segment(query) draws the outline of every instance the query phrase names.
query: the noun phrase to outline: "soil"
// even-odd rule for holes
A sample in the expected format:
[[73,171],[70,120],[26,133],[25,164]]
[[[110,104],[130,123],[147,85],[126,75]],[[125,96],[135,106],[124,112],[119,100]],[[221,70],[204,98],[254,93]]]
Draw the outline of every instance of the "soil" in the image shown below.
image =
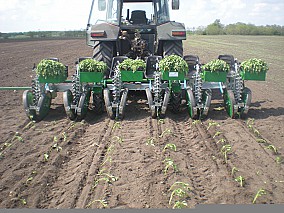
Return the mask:
[[[219,93],[215,91],[208,118],[201,122],[193,121],[188,115],[185,104],[179,113],[175,114],[168,110],[166,118],[162,120],[152,119],[146,101],[145,93],[129,97],[125,119],[119,122],[108,119],[106,112],[100,115],[90,110],[85,120],[81,122],[73,122],[67,119],[63,107],[62,94],[58,94],[52,104],[50,113],[43,121],[36,123],[30,122],[22,107],[22,91],[0,91],[1,108],[0,115],[0,208],[110,208],[114,209],[135,208],[172,208],[176,201],[185,201],[190,209],[199,204],[251,204],[259,190],[264,189],[266,193],[255,200],[259,204],[284,204],[284,144],[284,93],[278,85],[269,81],[263,82],[249,82],[245,85],[252,89],[253,96],[252,105],[246,119],[231,119],[221,107],[223,102]],[[30,86],[33,65],[38,63],[43,58],[58,57],[60,61],[69,66],[69,74],[74,73],[74,64],[78,57],[91,56],[92,49],[86,46],[84,40],[73,40],[10,42],[0,44],[0,74],[0,86]],[[227,161],[221,150],[226,143],[232,147],[227,154]],[[187,193],[182,197],[178,197],[174,190],[179,188]],[[243,186],[234,179],[244,177]],[[176,145],[176,151],[172,150],[167,144]],[[172,166],[166,167],[166,160],[171,160]],[[185,188],[175,182],[188,184]]]

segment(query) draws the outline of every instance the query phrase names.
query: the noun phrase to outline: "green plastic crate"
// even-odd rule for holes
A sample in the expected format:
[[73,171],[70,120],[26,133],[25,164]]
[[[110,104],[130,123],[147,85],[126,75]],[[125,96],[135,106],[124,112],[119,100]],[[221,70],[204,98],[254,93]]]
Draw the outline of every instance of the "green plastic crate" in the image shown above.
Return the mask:
[[226,82],[227,76],[227,72],[215,72],[207,71],[203,71],[201,74],[202,79],[207,82]]
[[121,80],[124,82],[139,82],[143,81],[143,77],[144,71],[134,71],[136,72],[130,71],[126,71],[122,70],[121,73]]
[[166,71],[162,71],[162,80],[183,80],[185,79],[185,75],[184,72],[174,72]]
[[67,78],[66,74],[65,76],[52,77],[44,78],[41,76],[38,77],[39,82],[42,83],[63,83]]
[[80,82],[89,83],[99,83],[103,81],[104,74],[100,72],[80,72],[79,74],[80,80]]
[[261,81],[265,81],[266,77],[266,72],[242,72],[241,70],[240,74],[243,80],[250,80]]

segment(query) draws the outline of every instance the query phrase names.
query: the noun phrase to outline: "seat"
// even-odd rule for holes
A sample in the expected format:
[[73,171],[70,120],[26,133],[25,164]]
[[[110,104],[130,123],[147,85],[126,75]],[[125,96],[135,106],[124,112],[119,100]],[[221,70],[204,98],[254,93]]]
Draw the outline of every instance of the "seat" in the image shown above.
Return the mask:
[[124,61],[124,60],[128,58],[129,57],[123,56],[115,56],[117,57],[113,57],[110,71],[109,76],[109,78],[112,78],[114,73],[115,72],[113,72],[118,63],[120,63]]
[[146,12],[142,10],[135,10],[131,12],[131,16],[130,21],[132,24],[147,24],[148,20],[146,16]]
[[200,63],[199,62],[199,57],[195,55],[186,55],[183,57],[186,62],[188,65],[188,70],[187,77],[191,78],[195,73],[196,71],[196,66],[195,68],[196,64]]
[[219,59],[224,61],[228,64],[230,65],[230,70],[234,70],[235,60],[233,55],[219,55],[218,58]]
[[154,77],[154,73],[156,70],[156,63],[160,61],[162,58],[162,56],[149,56],[146,61],[146,68],[145,77],[149,79],[155,78]]

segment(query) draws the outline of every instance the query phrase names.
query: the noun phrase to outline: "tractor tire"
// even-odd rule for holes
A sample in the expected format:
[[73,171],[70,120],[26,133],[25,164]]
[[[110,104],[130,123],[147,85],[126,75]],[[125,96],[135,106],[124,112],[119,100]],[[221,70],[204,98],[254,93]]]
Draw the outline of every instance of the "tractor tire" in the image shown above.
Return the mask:
[[95,113],[100,115],[101,114],[104,112],[104,101],[102,95],[100,94],[93,93],[93,109]]
[[182,95],[180,91],[180,93],[176,93],[172,92],[171,97],[171,105],[172,107],[171,111],[175,114],[179,113],[180,112],[180,108],[182,99]]
[[182,42],[181,40],[177,40],[175,41],[164,41],[163,44],[163,56],[167,56],[175,54],[176,55],[183,57],[183,47]]
[[[107,41],[109,42],[96,42],[94,47],[93,54],[93,59],[97,60],[98,61],[102,61],[106,63],[108,67],[108,72],[111,68],[112,60],[113,58],[116,54],[116,44],[115,42],[111,42]],[[109,73],[106,73],[107,77],[109,74]]]

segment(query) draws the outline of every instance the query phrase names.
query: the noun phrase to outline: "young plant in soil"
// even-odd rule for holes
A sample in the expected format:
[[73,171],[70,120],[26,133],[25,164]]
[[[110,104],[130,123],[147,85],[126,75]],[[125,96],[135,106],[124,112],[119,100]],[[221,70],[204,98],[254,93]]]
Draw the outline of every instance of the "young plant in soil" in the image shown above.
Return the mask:
[[227,141],[223,138],[221,139],[219,139],[216,143],[216,144],[221,143],[223,144]]
[[245,180],[242,176],[238,176],[235,180],[236,181],[240,184],[241,188],[242,187],[244,186],[244,182]]
[[162,152],[164,152],[168,149],[172,150],[176,152],[176,145],[172,143],[168,143],[170,144],[166,144],[164,147]]
[[154,142],[154,138],[150,138],[148,139],[147,140],[146,145],[149,146],[155,146]]
[[277,164],[281,164],[282,162],[282,158],[279,156],[277,156],[275,160]]
[[278,153],[278,152],[277,148],[273,145],[269,145],[265,148],[271,150],[276,154]]
[[118,136],[113,136],[115,137],[111,138],[120,144],[124,143],[123,142],[123,139],[122,138]]
[[226,144],[228,145],[224,145],[221,149],[221,153],[223,154],[226,165],[227,163],[227,153],[230,152],[232,147],[230,146],[232,145]]
[[166,175],[170,167],[172,167],[174,171],[175,172],[179,171],[178,170],[177,166],[171,158],[166,158],[163,162],[166,164],[164,170],[164,174]]
[[218,127],[221,125],[216,122],[212,121],[210,121],[208,125],[207,130],[208,130],[213,126],[218,126]]
[[262,195],[266,195],[266,193],[265,189],[259,189],[254,198],[252,202],[254,205],[256,202],[257,198],[261,197]]
[[232,178],[236,172],[239,171],[236,167],[233,167],[231,173]]
[[173,132],[169,129],[166,129],[166,131],[165,129],[159,137],[160,138],[161,138],[168,134],[171,134]]
[[121,123],[119,122],[115,122],[113,128],[112,127],[113,131],[115,129],[121,129]]
[[182,209],[187,207],[189,205],[185,202],[187,201],[176,201],[173,207],[173,209]]
[[190,191],[189,184],[182,182],[176,182],[170,187],[169,191],[172,191],[169,201],[169,204],[171,204],[173,199],[175,198],[179,198],[175,201],[175,203],[173,207],[174,209],[177,208],[183,208],[187,206],[187,203],[184,201],[180,201],[180,199],[183,199],[189,196],[188,192]]
[[106,200],[95,200],[91,202],[85,207],[87,208],[91,207],[91,205],[97,202],[99,202],[102,206],[103,208],[107,208],[108,206],[108,204]]
[[213,138],[215,138],[223,133],[222,132],[218,131],[214,134]]

